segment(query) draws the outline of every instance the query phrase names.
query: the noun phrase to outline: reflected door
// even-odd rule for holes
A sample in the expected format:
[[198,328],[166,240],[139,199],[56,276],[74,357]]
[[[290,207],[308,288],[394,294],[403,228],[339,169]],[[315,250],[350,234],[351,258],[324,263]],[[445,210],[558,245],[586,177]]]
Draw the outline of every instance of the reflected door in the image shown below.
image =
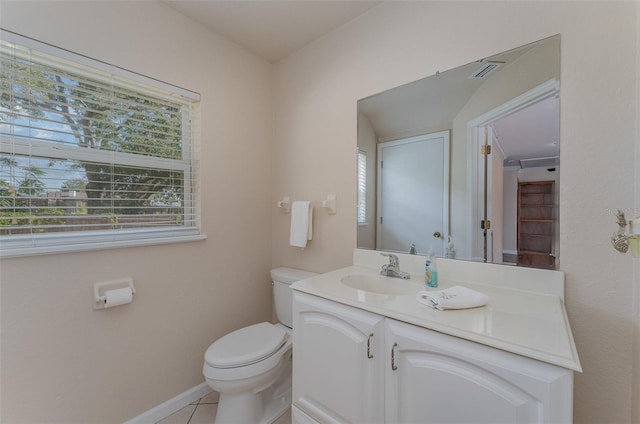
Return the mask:
[[449,131],[433,133],[378,144],[378,197],[377,249],[381,250],[407,252],[411,244],[415,244],[418,253],[426,254],[431,247],[437,256],[443,254],[444,240],[448,234],[449,174]]

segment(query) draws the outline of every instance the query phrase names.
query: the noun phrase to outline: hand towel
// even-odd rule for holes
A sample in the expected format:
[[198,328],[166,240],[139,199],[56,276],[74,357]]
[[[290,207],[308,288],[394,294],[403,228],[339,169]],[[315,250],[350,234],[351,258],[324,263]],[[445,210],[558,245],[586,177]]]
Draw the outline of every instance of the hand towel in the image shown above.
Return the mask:
[[312,239],[312,216],[313,210],[309,201],[293,201],[291,209],[290,246],[305,248],[306,247],[307,241]]
[[417,301],[425,305],[439,310],[452,309],[462,309],[479,307],[486,305],[489,301],[489,297],[484,294],[462,286],[455,286],[444,290],[436,291],[421,291],[417,293]]

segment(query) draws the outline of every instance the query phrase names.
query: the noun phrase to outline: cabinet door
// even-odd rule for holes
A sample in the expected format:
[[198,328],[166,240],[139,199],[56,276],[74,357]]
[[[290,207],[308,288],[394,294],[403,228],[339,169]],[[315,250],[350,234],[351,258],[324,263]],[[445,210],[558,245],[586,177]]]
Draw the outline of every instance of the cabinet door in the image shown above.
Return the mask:
[[384,370],[382,365],[384,360],[384,318],[375,314],[294,291],[293,354],[293,402],[296,407],[313,419],[323,423],[367,423],[384,422]]
[[572,403],[573,375],[571,371],[517,355],[397,321],[386,319],[386,341],[388,346],[386,384],[386,422],[393,423],[537,423],[561,422],[570,423],[572,419]]

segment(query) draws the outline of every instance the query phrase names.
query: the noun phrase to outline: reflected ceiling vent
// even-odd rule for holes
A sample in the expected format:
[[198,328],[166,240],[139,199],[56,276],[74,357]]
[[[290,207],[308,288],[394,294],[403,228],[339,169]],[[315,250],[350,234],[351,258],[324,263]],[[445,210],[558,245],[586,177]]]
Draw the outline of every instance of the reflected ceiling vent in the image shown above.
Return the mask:
[[482,62],[481,68],[479,69],[470,76],[468,77],[471,79],[481,79],[487,77],[501,66],[503,65],[503,62],[488,61],[486,62]]
[[526,159],[519,160],[521,169],[527,168],[542,167],[548,168],[549,167],[554,167],[559,165],[559,156],[555,156],[553,157],[538,158]]

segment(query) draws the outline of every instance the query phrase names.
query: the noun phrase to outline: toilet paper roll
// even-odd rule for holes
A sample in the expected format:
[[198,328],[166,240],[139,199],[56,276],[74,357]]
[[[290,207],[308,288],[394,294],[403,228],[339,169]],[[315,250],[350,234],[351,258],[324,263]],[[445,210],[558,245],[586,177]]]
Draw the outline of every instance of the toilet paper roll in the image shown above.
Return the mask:
[[133,299],[133,293],[130,287],[111,290],[106,290],[104,294],[105,298],[105,308],[108,308],[125,304],[131,303]]
[[630,234],[633,235],[640,235],[640,216],[633,219],[629,220]]

